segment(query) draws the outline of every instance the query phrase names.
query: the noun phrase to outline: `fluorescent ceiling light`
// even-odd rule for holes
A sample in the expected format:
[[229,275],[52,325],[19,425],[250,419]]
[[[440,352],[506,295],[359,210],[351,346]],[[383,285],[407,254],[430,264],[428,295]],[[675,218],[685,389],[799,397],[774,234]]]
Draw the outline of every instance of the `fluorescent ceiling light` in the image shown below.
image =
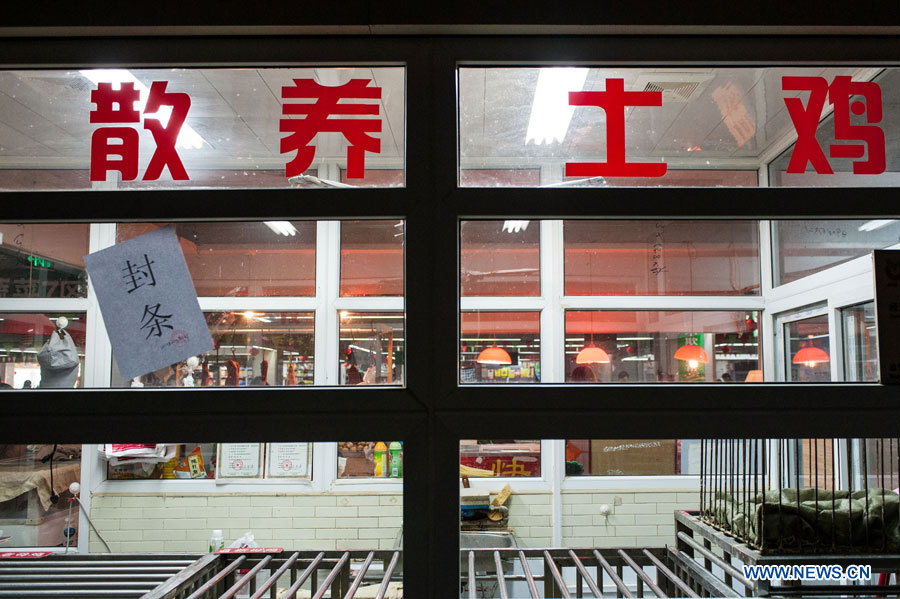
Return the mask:
[[886,226],[897,221],[893,219],[878,219],[876,220],[870,220],[858,227],[858,231],[864,231],[866,232],[873,231]]
[[568,92],[581,90],[588,74],[588,68],[542,68],[540,70],[527,131],[525,143],[532,141],[538,145],[564,141],[575,107],[569,105]]
[[501,231],[506,231],[510,233],[516,233],[527,230],[530,221],[526,220],[506,220],[503,224]]
[[296,236],[297,230],[289,221],[264,221],[264,224],[277,234],[288,236]]
[[[149,96],[149,88],[137,79],[130,71],[122,69],[96,69],[92,70],[80,70],[80,74],[87,78],[95,84],[112,82],[114,89],[120,89],[122,83],[132,82],[135,89],[140,91],[139,99],[135,104],[134,109],[142,112]],[[176,148],[187,149],[201,149],[205,141],[198,133],[185,123],[180,130],[176,143]],[[172,111],[172,106],[160,106],[159,113],[145,114],[143,118],[151,118],[158,119],[165,128],[167,124]]]

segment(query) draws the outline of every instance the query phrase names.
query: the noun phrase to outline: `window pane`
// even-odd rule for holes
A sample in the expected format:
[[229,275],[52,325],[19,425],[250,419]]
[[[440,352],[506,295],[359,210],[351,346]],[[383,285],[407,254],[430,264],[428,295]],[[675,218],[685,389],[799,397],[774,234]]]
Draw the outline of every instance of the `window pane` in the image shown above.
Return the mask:
[[593,439],[589,440],[567,440],[565,447],[565,476],[593,475],[598,476],[673,475],[700,473],[700,439],[686,440],[654,439],[602,440]]
[[344,311],[339,313],[340,323],[340,385],[402,385],[404,376],[405,352],[404,317],[403,313],[367,313]]
[[758,226],[755,221],[636,221],[566,220],[564,224],[565,270],[565,295],[760,295],[760,285]]
[[460,351],[460,383],[532,383],[540,381],[540,312],[485,312],[461,312]]
[[87,292],[86,275],[83,258],[89,248],[89,224],[0,224],[0,297],[48,297],[63,298],[86,297]]
[[874,220],[807,220],[773,221],[773,252],[775,285],[785,284],[855,258],[867,255],[874,249],[881,249],[897,244],[900,239],[900,220],[878,219]]
[[789,382],[826,382],[831,380],[830,367],[830,349],[828,319],[827,315],[822,315],[787,323],[785,327],[785,337],[787,344],[789,362],[786,367]]
[[[0,71],[0,96],[8,99],[0,113],[0,190],[267,188],[403,187],[405,179],[405,69],[401,67],[309,67],[285,68],[193,68],[49,70],[45,69]],[[149,168],[158,146],[147,124],[154,121],[148,103],[157,82],[163,84],[162,112],[169,110],[183,121],[173,146],[177,159],[169,160],[160,171]],[[126,147],[122,159],[115,152],[116,146]],[[326,107],[330,99],[332,107],[309,111],[310,106]],[[128,98],[116,97],[129,92],[135,94]]]
[[[67,539],[70,547],[77,546],[79,504],[70,502],[72,496],[68,489],[70,484],[81,481],[81,462],[82,446],[65,444],[34,444],[30,445],[0,445],[0,527],[0,552],[7,548],[40,547],[65,547]],[[67,522],[71,505],[71,521]],[[53,460],[48,459],[52,452]]]
[[874,301],[847,308],[841,309],[844,335],[844,381],[875,382],[879,381],[878,346]]
[[[108,480],[163,479],[212,479],[216,477],[217,456],[215,443],[178,443],[169,445],[172,458],[165,461],[158,461],[155,456],[151,459],[145,456],[137,457],[112,457],[107,453],[102,454],[106,459]],[[129,448],[147,450],[145,446],[118,444],[110,444],[103,447],[114,452],[126,453]],[[145,450],[145,454],[152,453]]]
[[[0,312],[0,388],[26,389],[31,388],[80,388],[84,386],[84,372],[85,344],[87,325],[85,313],[22,313]],[[62,338],[55,333],[61,316],[68,321]]]
[[502,440],[460,440],[460,475],[472,478],[495,477],[539,477],[541,473],[541,451],[540,440]]
[[[650,66],[626,68],[594,67],[463,67],[458,70],[459,106],[459,185],[464,186],[534,187],[539,186],[610,186],[752,187],[758,184],[757,170],[796,128],[784,100],[800,98],[806,103],[811,92],[785,89],[784,76],[819,78],[826,88],[838,77],[852,77],[854,82],[868,82],[881,70],[861,67],[728,67],[706,66],[660,68]],[[890,68],[875,80],[882,88],[884,107],[897,104],[899,70]],[[882,125],[890,149],[900,134],[896,123]],[[897,182],[895,161],[890,156],[887,174],[874,176]],[[835,171],[847,171],[853,160],[831,159]],[[632,104],[619,94],[644,94],[643,105]],[[865,125],[867,115],[852,115],[853,125]],[[823,123],[834,139],[834,124]],[[599,92],[610,94],[603,100],[592,94]],[[825,154],[829,153],[828,141],[822,140]],[[865,176],[856,185],[867,185]],[[828,179],[818,184],[835,185]]]
[[463,296],[537,296],[541,295],[540,276],[540,221],[509,220],[505,221],[461,221],[461,292]]
[[337,465],[338,478],[357,478],[396,479],[403,477],[403,443],[399,441],[364,441],[362,442],[338,442]]
[[293,386],[312,385],[314,373],[314,313],[258,312],[248,310],[240,312],[207,312],[205,316],[215,346],[214,350],[196,358],[198,362],[192,363],[186,360],[129,381],[122,380],[115,359],[113,365],[112,387],[140,387]]
[[[198,296],[315,296],[316,234],[317,224],[312,221],[269,221],[265,222],[190,222],[173,224]],[[126,241],[165,225],[149,223],[119,223],[117,227],[117,242]]]
[[755,379],[762,367],[759,346],[758,312],[752,311],[566,311],[565,357],[567,382],[742,382]]
[[340,296],[402,296],[404,281],[404,221],[365,220],[363,221],[341,221],[341,234]]

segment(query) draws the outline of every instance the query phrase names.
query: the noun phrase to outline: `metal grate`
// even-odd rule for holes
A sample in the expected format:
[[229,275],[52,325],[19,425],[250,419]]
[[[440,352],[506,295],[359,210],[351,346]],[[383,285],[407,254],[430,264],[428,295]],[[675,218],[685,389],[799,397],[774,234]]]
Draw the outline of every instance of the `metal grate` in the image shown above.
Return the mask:
[[[280,553],[258,554],[210,554],[201,558],[144,597],[144,599],[229,599],[239,596],[255,599],[297,596],[298,591],[307,590],[311,599],[320,599],[326,595],[332,598],[344,597],[348,599],[355,597],[364,585],[378,599],[389,597],[389,592],[395,591],[402,580],[399,551],[285,551]],[[376,572],[373,563],[380,566]]]
[[198,555],[102,554],[57,554],[40,558],[0,560],[0,597],[14,597],[18,598],[45,597],[139,598],[196,562]]

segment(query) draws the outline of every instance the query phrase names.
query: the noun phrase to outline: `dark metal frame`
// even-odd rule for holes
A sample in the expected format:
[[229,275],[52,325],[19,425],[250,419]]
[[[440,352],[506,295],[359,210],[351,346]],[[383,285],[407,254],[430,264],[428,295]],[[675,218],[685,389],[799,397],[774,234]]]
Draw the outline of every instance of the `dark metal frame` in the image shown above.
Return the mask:
[[894,189],[457,189],[456,65],[461,64],[650,64],[655,65],[900,64],[900,36],[669,36],[500,37],[351,36],[347,37],[167,37],[0,38],[0,68],[123,65],[136,68],[163,65],[203,66],[380,63],[403,64],[407,67],[406,188],[376,190],[261,190],[110,192],[3,193],[3,220],[12,222],[75,221],[355,218],[394,216],[406,218],[407,383],[405,389],[250,389],[34,391],[3,395],[0,411],[6,442],[105,442],[111,431],[134,442],[186,436],[218,441],[332,441],[351,438],[392,438],[405,440],[404,527],[406,592],[415,597],[453,596],[458,584],[458,531],[458,439],[500,435],[524,438],[895,436],[900,414],[898,389],[869,384],[732,386],[630,385],[543,385],[506,388],[457,385],[457,359],[458,265],[458,219],[463,218],[686,218],[899,217]]

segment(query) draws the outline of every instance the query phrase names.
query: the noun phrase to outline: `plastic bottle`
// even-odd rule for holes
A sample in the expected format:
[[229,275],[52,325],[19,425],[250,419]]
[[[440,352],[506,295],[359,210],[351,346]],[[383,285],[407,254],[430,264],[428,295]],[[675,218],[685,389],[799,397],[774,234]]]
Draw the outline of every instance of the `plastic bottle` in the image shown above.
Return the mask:
[[388,477],[388,457],[387,446],[382,441],[378,441],[374,447],[374,477]]
[[398,478],[402,477],[402,444],[398,441],[392,441],[389,446],[390,456],[390,478]]
[[215,529],[212,533],[209,543],[209,552],[212,553],[219,549],[224,548],[224,540],[223,531],[220,529]]

